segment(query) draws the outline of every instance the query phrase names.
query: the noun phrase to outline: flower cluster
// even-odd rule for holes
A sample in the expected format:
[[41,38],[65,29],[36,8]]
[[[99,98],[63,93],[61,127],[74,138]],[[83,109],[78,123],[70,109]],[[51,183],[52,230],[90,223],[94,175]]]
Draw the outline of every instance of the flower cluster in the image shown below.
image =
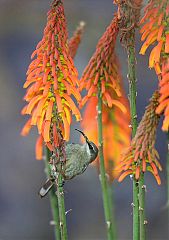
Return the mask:
[[83,33],[84,32],[85,22],[81,21],[79,24],[79,25],[73,35],[69,41],[68,46],[69,44],[69,49],[71,57],[74,58],[76,54],[79,44],[80,44]]
[[115,62],[116,58],[114,54],[114,50],[118,31],[117,16],[115,16],[111,23],[108,27],[98,43],[95,51],[83,73],[80,85],[81,89],[85,88],[88,92],[86,96],[82,100],[82,105],[84,105],[92,96],[96,96],[98,92],[98,83],[100,80],[101,86],[102,98],[104,104],[111,108],[114,105],[120,108],[124,112],[126,112],[126,109],[122,103],[116,97],[121,97],[120,86],[120,80],[118,74],[118,70]]
[[23,88],[27,88],[26,94],[23,100],[26,100],[27,104],[22,110],[22,114],[29,114],[30,116],[22,131],[22,135],[27,135],[33,125],[37,125],[39,136],[36,146],[36,158],[39,159],[42,157],[42,143],[45,142],[48,147],[52,150],[52,145],[57,146],[58,142],[58,129],[60,129],[64,139],[68,141],[72,113],[76,116],[76,120],[80,120],[81,116],[79,111],[71,97],[72,94],[77,101],[81,101],[81,96],[79,92],[76,88],[78,84],[77,71],[70,56],[68,45],[66,23],[63,5],[61,0],[54,0],[48,13],[47,22],[42,40],[38,44],[31,57],[34,58],[28,68],[26,81]]
[[157,151],[154,146],[155,142],[157,126],[159,122],[159,115],[156,114],[156,109],[159,103],[158,104],[159,97],[159,93],[157,90],[153,95],[148,106],[147,107],[144,115],[138,127],[136,134],[131,143],[131,146],[124,152],[120,163],[118,167],[118,170],[122,172],[122,173],[119,178],[120,183],[127,175],[132,174],[135,176],[136,180],[138,180],[140,176],[141,171],[144,173],[146,170],[151,172],[154,176],[157,181],[158,184],[162,184],[158,173],[157,167],[160,170],[162,170],[161,166],[158,160],[159,156]]
[[159,82],[160,90],[159,106],[157,107],[156,112],[158,114],[160,114],[164,113],[164,117],[162,129],[164,131],[169,131],[169,58],[164,61],[163,60],[162,66],[161,81]]
[[149,58],[149,67],[154,68],[159,79],[159,85],[161,97],[159,99],[160,104],[157,109],[157,113],[160,114],[164,113],[164,118],[162,130],[167,131],[169,130],[169,99],[168,101],[169,95],[169,84],[168,71],[169,67],[168,63],[169,55],[169,26],[168,22],[169,14],[169,4],[167,0],[152,0],[146,7],[144,11],[144,15],[140,23],[142,26],[141,31],[140,29],[142,35],[141,39],[144,43],[140,51],[141,54],[145,54],[148,47],[156,43],[151,52]]
[[142,26],[140,31],[142,35],[141,40],[145,42],[144,43],[141,48],[140,53],[144,55],[147,49],[150,45],[156,44],[153,48],[150,54],[149,61],[149,66],[150,68],[154,68],[157,74],[161,74],[161,58],[165,58],[168,57],[169,51],[169,26],[168,22],[169,12],[169,5],[168,0],[153,0],[145,7],[144,11],[144,15],[140,22],[141,27]]

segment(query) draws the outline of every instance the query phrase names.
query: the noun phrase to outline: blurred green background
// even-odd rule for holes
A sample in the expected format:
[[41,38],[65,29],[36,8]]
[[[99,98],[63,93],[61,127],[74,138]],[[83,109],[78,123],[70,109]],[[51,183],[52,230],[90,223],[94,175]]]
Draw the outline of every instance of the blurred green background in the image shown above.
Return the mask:
[[[23,98],[25,91],[22,87],[25,80],[25,73],[30,62],[30,56],[42,36],[43,30],[46,23],[46,15],[51,1],[45,0],[0,0],[0,137],[0,210],[0,240],[54,240],[53,227],[49,225],[51,218],[52,220],[48,197],[41,200],[37,193],[45,178],[43,161],[36,161],[34,151],[36,131],[32,131],[30,135],[26,138],[20,137],[20,131],[26,120],[20,115],[20,111],[24,105]],[[101,193],[97,171],[94,167],[89,167],[84,174],[65,184],[65,188],[66,210],[73,209],[67,216],[69,239],[74,240],[85,240],[106,239]],[[64,2],[66,15],[68,24],[69,36],[71,36],[73,31],[80,20],[84,20],[86,24],[85,34],[76,57],[75,62],[80,75],[95,50],[96,43],[113,17],[113,13],[116,9],[111,0],[65,0]],[[160,239],[169,239],[167,236],[167,213],[165,208],[166,200],[166,174],[165,170],[167,145],[165,135],[159,128],[157,142],[157,148],[161,157],[161,161],[164,171],[161,173],[162,183],[161,187],[157,185],[152,175],[146,173],[146,182],[147,188],[146,201],[148,228],[148,235],[147,239],[151,240]],[[115,212],[115,216],[119,240],[132,239],[132,181],[128,178],[120,184],[116,181],[111,184],[114,189]],[[138,96],[137,100],[138,114],[138,119],[140,120],[146,105],[152,93],[157,87],[157,78],[153,71],[147,68],[148,58],[145,56],[139,56],[138,54],[141,44],[137,33],[136,51],[138,56],[137,60]],[[117,44],[117,52],[121,62],[122,69],[126,90],[127,92],[127,64],[125,51]],[[76,123],[72,126],[71,137],[71,142],[79,142],[79,134],[73,129],[80,126]]]

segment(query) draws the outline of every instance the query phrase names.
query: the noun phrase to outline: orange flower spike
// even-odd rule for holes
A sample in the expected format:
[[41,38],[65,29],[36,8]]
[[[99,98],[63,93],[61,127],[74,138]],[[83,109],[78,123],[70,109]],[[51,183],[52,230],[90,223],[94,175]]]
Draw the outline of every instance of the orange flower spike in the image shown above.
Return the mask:
[[160,89],[160,95],[161,95],[159,99],[159,105],[156,110],[156,113],[159,114],[164,114],[164,118],[162,128],[163,131],[168,131],[169,129],[169,60],[164,58],[162,66],[162,70],[161,79],[159,83]]
[[[113,105],[112,109],[108,108],[103,103],[103,133],[104,145],[105,161],[106,171],[109,175],[111,180],[119,175],[119,171],[123,169],[123,167],[131,161],[130,159],[121,165],[119,170],[117,170],[117,164],[120,159],[120,154],[123,148],[128,146],[130,141],[130,130],[128,127],[130,120],[128,114],[124,114],[117,106]],[[82,127],[87,136],[93,141],[97,143],[98,139],[97,118],[96,120],[97,114],[97,109],[96,111],[97,103],[97,97],[91,97],[87,104],[84,114],[82,122]],[[129,111],[128,101],[126,99],[124,94],[120,100],[125,106]],[[115,170],[112,169],[114,165]],[[123,122],[120,121],[123,119]],[[122,93],[122,88],[121,91]]]
[[[110,108],[112,105],[112,99],[118,96],[118,94],[121,95],[120,90],[120,77],[118,74],[117,70],[115,68],[115,59],[116,57],[114,51],[116,40],[117,35],[119,30],[118,25],[118,20],[116,15],[100,39],[96,47],[96,50],[89,62],[82,75],[82,77],[80,83],[81,89],[84,88],[89,91],[87,93],[88,99],[92,97],[93,95],[97,94],[97,90],[98,86],[97,86],[99,79],[101,82],[103,81],[102,89],[104,101],[104,104],[109,106]],[[111,84],[112,88],[111,92],[109,92],[109,84]],[[83,99],[83,105],[86,101],[86,97],[84,101]],[[113,85],[112,83],[112,79],[110,76],[114,77],[113,78]]]
[[[157,152],[154,147],[156,135],[156,131],[159,120],[159,115],[156,114],[156,109],[159,103],[158,104],[159,98],[159,93],[157,90],[153,95],[148,106],[147,105],[146,110],[138,127],[137,130],[135,137],[132,139],[131,146],[124,154],[123,157],[121,164],[124,163],[124,170],[127,171],[132,169],[132,173],[135,174],[136,179],[138,179],[140,175],[140,171],[141,171],[145,172],[147,168],[147,170],[151,169],[152,174],[157,176],[158,173],[157,168],[161,169],[160,165],[156,159],[158,155]],[[131,157],[132,161],[130,165],[126,164],[126,159],[130,159]]]
[[[169,53],[169,47],[168,41],[169,43],[169,37],[167,37],[168,31],[168,26],[167,24],[169,15],[168,11],[164,12],[164,9],[167,9],[167,0],[161,1],[160,1],[155,0],[150,2],[148,7],[145,8],[145,13],[142,21],[141,19],[140,23],[142,26],[140,31],[142,35],[141,40],[145,40],[145,41],[142,47],[141,46],[140,54],[144,54],[148,47],[154,43],[158,43],[157,44],[153,49],[151,52],[149,60],[149,66],[150,68],[154,67],[157,74],[157,75],[161,74],[161,67],[160,65],[162,61],[163,57],[167,53]],[[154,36],[152,35],[155,34]]]
[[86,22],[81,21],[79,24],[79,25],[74,33],[72,37],[69,41],[68,46],[69,44],[69,49],[71,57],[74,58],[76,54],[78,48],[81,41],[82,36],[84,31],[85,23]]
[[[57,129],[53,130],[55,124],[59,124],[62,133],[66,134],[66,140],[68,140],[69,136],[71,118],[70,109],[75,115],[77,120],[80,120],[80,113],[70,96],[73,95],[78,102],[81,100],[81,96],[77,88],[78,82],[77,74],[78,74],[70,55],[70,50],[68,49],[67,38],[68,37],[63,5],[61,0],[54,0],[48,13],[47,22],[42,40],[37,45],[36,50],[32,53],[32,58],[36,57],[29,66],[27,73],[27,79],[24,85],[25,89],[29,86],[24,99],[29,103],[25,107],[22,113],[31,115],[29,122],[23,131],[24,133],[28,132],[28,127],[30,131],[31,126],[36,124],[38,129],[39,135],[40,133],[44,142],[45,142],[49,149],[52,149],[52,144],[57,144],[57,139],[52,136]],[[50,142],[52,138],[55,139],[55,143]],[[37,156],[41,156],[40,151]],[[66,129],[63,129],[65,125]]]

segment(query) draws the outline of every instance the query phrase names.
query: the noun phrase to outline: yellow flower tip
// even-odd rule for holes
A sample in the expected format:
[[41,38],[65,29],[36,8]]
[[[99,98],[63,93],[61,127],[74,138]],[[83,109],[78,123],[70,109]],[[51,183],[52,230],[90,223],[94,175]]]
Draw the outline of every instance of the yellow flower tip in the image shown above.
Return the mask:
[[162,129],[164,132],[168,132],[169,130],[169,122],[167,123],[166,124],[165,119],[163,123]]
[[157,75],[161,74],[162,73],[161,68],[159,63],[155,63],[154,68],[155,70]]
[[158,185],[161,185],[161,180],[159,175],[154,175],[154,176],[156,180]]
[[142,50],[142,47],[139,53],[141,55],[145,55],[145,51]]
[[126,108],[120,101],[116,100],[112,100],[112,104],[118,107],[123,113],[127,113],[127,109]]
[[75,115],[77,121],[81,121],[82,119],[81,115]]

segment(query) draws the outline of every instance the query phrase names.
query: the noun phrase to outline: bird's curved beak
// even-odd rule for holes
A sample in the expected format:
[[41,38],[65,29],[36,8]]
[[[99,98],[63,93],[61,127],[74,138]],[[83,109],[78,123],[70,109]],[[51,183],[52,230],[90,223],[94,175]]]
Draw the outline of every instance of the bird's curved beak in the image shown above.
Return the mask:
[[78,129],[74,129],[77,131],[81,133],[85,139],[88,144],[90,144],[89,140],[85,134],[80,130]]

